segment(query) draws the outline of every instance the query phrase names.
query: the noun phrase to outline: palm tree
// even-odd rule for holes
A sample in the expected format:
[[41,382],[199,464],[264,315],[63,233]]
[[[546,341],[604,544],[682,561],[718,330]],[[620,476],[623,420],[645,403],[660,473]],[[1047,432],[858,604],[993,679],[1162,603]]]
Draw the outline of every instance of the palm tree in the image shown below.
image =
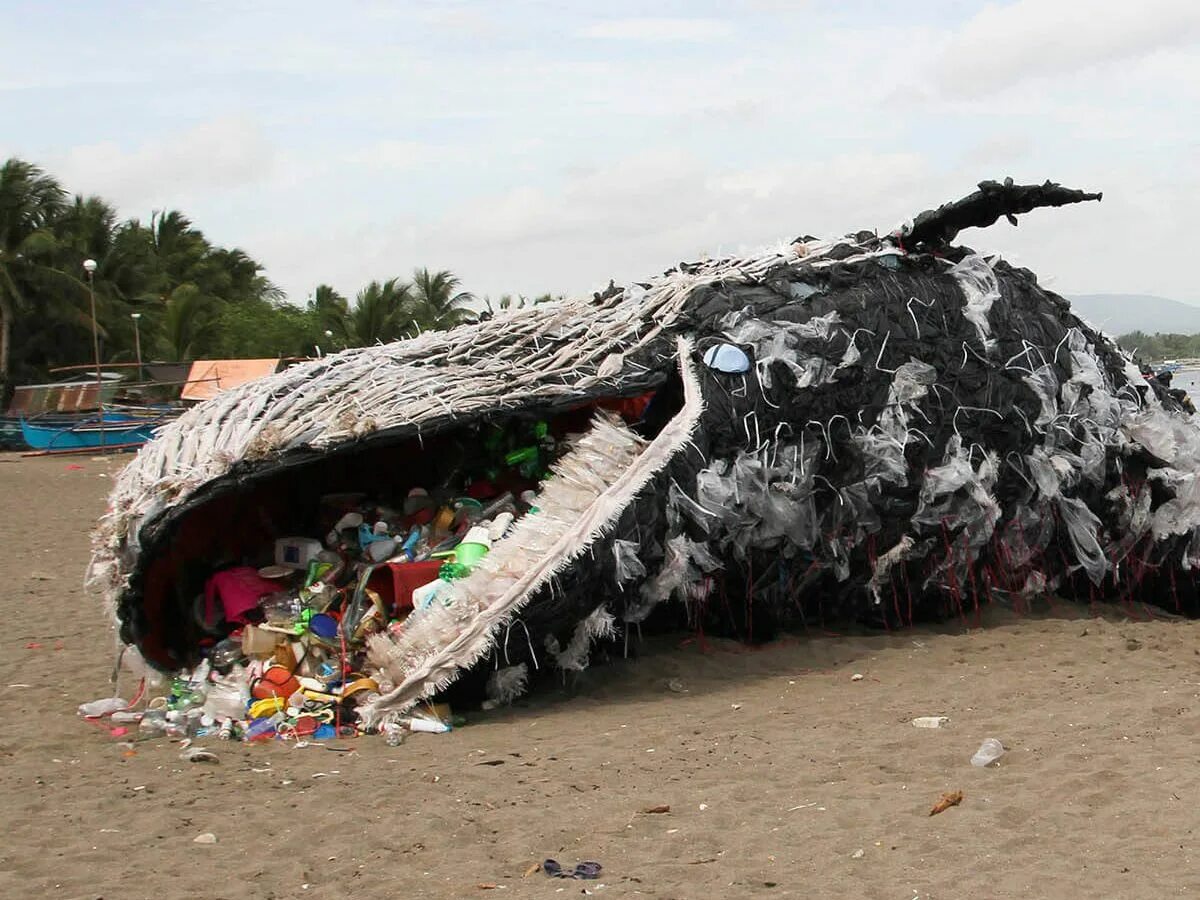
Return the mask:
[[421,330],[445,330],[476,319],[478,315],[467,306],[475,297],[468,292],[458,290],[461,281],[448,270],[431,273],[427,267],[415,270],[412,285],[413,300],[412,309],[412,319]]
[[186,360],[194,358],[201,350],[205,334],[219,312],[211,304],[211,299],[205,295],[193,284],[188,283],[173,289],[166,300],[163,312],[163,327],[162,342],[173,360]]
[[412,321],[410,313],[412,303],[411,288],[395,277],[384,282],[372,281],[358,293],[354,306],[344,320],[343,332],[348,346],[364,346],[396,340],[404,336]]
[[322,335],[327,332],[331,335],[335,347],[339,345],[343,347],[349,346],[347,327],[349,315],[349,305],[345,297],[327,284],[320,284],[316,288],[309,301],[307,308],[318,331]]
[[12,334],[18,311],[28,307],[30,289],[46,279],[54,271],[49,263],[58,245],[51,228],[65,208],[65,193],[57,181],[35,165],[13,158],[0,167],[0,400],[7,391],[9,384]]

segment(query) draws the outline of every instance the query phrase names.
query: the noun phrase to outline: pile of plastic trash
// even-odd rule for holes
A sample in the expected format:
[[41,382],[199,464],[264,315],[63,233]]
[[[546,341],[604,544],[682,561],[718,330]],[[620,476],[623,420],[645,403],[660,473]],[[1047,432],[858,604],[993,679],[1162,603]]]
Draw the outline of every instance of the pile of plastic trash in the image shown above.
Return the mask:
[[368,730],[358,723],[358,706],[378,697],[386,677],[368,670],[366,640],[377,633],[402,634],[411,612],[454,603],[453,582],[467,576],[523,515],[535,514],[536,486],[551,475],[546,469],[568,441],[555,437],[544,420],[493,427],[484,435],[474,471],[457,470],[447,483],[433,487],[411,487],[403,497],[370,497],[358,493],[320,496],[322,534],[281,537],[258,549],[252,564],[230,566],[211,573],[198,600],[197,620],[208,637],[201,641],[202,662],[164,684],[157,697],[142,689],[132,703],[112,697],[81,705],[79,715],[111,722],[120,737],[132,730],[145,737],[194,738],[204,736],[255,741],[275,738],[321,740],[379,730],[397,744],[405,731],[447,732],[455,721],[445,704],[426,703],[404,718]]

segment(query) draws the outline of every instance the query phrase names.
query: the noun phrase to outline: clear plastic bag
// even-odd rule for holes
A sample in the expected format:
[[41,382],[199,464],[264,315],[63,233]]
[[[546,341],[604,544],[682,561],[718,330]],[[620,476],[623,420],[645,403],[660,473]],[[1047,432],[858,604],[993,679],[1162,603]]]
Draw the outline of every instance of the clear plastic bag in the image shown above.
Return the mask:
[[614,558],[615,573],[617,584],[622,585],[630,581],[646,577],[646,569],[638,555],[638,544],[632,541],[617,539],[613,541],[612,550]]
[[964,317],[973,324],[985,348],[991,348],[993,341],[988,317],[993,303],[1000,299],[999,285],[994,271],[986,259],[976,254],[971,254],[951,268],[950,274],[957,281],[965,300]]
[[1059,497],[1057,501],[1058,508],[1063,524],[1067,527],[1069,538],[1077,558],[1093,584],[1100,584],[1108,570],[1108,562],[1098,537],[1101,521],[1079,498]]

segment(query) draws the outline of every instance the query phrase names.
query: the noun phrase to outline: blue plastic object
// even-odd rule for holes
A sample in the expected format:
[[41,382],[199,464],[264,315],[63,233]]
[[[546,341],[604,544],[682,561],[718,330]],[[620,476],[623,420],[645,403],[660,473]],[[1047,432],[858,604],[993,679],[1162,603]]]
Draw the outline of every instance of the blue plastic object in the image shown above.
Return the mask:
[[750,361],[746,353],[736,346],[729,344],[721,344],[710,348],[704,355],[704,362],[708,367],[721,372],[733,374],[747,372],[750,367]]

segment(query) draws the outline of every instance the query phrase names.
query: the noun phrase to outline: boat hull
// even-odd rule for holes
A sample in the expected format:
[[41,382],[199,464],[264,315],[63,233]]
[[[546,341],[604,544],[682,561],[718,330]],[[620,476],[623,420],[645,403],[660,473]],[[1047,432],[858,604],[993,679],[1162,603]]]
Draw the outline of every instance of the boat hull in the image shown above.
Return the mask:
[[107,415],[103,424],[95,419],[70,425],[43,426],[21,421],[21,428],[24,441],[31,449],[52,451],[61,450],[100,449],[119,446],[126,447],[143,444],[152,438],[160,422],[132,421],[111,421]]

